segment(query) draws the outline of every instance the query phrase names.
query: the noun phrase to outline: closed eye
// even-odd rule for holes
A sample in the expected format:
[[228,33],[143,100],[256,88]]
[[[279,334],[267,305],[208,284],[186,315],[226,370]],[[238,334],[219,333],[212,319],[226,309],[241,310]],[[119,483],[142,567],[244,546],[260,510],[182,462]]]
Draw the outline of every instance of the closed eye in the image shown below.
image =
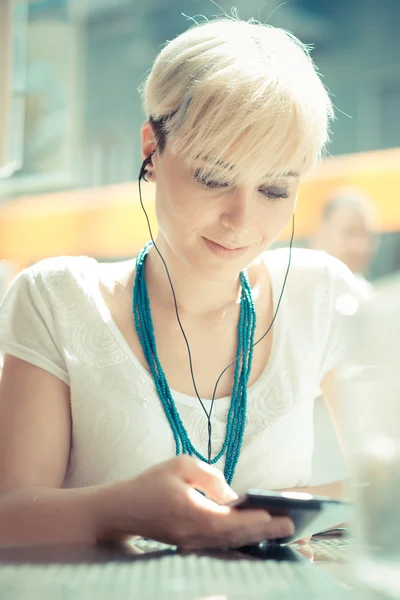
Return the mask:
[[271,200],[286,199],[288,198],[288,194],[287,190],[280,188],[273,187],[269,187],[267,188],[260,188],[259,191],[260,193]]
[[200,184],[210,189],[216,189],[225,188],[229,186],[228,182],[221,180],[220,181],[209,178],[206,173],[201,172],[200,170],[196,170],[193,176],[196,181]]

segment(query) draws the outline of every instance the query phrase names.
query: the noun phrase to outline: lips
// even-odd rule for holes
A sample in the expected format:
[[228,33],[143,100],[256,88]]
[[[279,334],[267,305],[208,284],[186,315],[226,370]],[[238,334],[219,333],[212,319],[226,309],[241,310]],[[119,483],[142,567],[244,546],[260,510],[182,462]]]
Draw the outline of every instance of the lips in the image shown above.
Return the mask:
[[215,254],[226,258],[237,257],[247,251],[248,247],[247,246],[241,247],[233,247],[228,245],[224,245],[204,237],[203,239],[208,248]]
[[227,250],[232,251],[244,249],[244,247],[232,247],[222,244],[219,243],[211,240],[208,240],[215,244]]

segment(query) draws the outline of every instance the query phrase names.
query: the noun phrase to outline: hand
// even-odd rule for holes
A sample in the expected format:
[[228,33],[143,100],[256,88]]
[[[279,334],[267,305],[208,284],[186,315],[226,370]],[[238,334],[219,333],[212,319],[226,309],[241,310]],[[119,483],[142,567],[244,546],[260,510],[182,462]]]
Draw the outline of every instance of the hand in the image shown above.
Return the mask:
[[[213,467],[187,456],[181,456],[150,468],[135,479],[114,484],[113,489],[113,498],[109,500],[108,511],[113,510],[113,516],[106,517],[105,529],[103,537],[107,537],[107,522],[112,524],[111,531],[120,535],[138,535],[178,546],[186,550],[216,547],[236,547],[257,543],[264,540],[284,537],[293,534],[293,524],[288,517],[272,517],[262,509],[239,510],[223,505],[234,500],[238,497],[227,484],[221,472]],[[208,497],[204,497],[198,490],[204,492]]]
[[314,553],[312,547],[310,543],[311,539],[311,535],[310,537],[303,538],[299,540],[298,540],[292,544],[296,549],[301,554],[310,561],[313,562],[314,558]]

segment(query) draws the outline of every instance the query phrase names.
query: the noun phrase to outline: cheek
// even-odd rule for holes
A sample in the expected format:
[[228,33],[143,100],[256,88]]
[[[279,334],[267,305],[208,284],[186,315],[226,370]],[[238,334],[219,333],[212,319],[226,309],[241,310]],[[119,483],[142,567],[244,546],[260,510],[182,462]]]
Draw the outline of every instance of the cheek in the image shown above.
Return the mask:
[[263,237],[274,239],[291,224],[293,214],[295,207],[295,201],[288,199],[267,202],[267,205],[262,212],[262,214],[257,215],[256,222],[256,227],[263,233]]
[[204,198],[199,198],[193,191],[190,186],[186,186],[181,184],[177,186],[170,185],[166,186],[158,186],[156,194],[156,215],[160,231],[178,233],[181,235],[188,231],[200,228],[212,219],[209,214],[211,210],[207,210],[207,205],[204,201]]

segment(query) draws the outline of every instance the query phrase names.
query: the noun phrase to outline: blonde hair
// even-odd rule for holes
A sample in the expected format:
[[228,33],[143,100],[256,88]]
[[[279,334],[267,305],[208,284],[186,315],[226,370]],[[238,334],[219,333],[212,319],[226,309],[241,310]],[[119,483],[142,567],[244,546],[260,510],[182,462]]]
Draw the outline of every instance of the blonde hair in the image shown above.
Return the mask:
[[[270,26],[227,18],[195,25],[168,43],[157,56],[150,73],[141,88],[145,112],[152,123],[161,129],[171,151],[190,165],[202,159],[207,161],[207,177],[223,177],[236,184],[256,178],[276,177],[289,170],[299,170],[303,174],[317,163],[329,136],[329,124],[333,111],[329,96],[318,75],[309,54],[308,48],[287,31]],[[233,167],[227,170],[226,163]]]

